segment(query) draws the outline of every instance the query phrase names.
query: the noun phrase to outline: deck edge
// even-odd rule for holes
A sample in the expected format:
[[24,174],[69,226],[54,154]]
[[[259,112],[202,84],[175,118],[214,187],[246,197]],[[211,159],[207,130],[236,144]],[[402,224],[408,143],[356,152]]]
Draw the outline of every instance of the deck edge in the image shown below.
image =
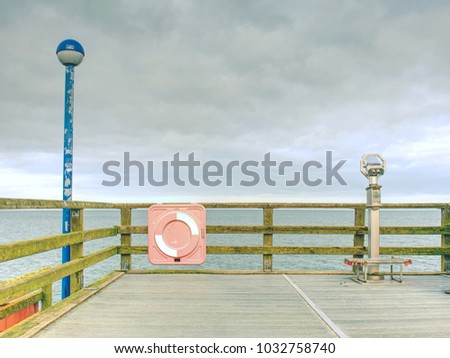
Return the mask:
[[64,300],[57,303],[49,308],[34,315],[6,330],[0,334],[0,338],[31,338],[37,334],[49,325],[76,307],[83,302],[97,293],[102,289],[123,276],[126,272],[114,271],[102,277],[86,287],[70,296]]
[[[155,270],[149,269],[151,270],[132,270],[122,271],[128,274],[199,274],[222,275],[272,275],[294,274],[303,275],[354,275],[354,272],[349,270],[345,271],[313,271],[291,270],[276,270],[272,271],[252,270],[195,270],[197,269],[189,270],[156,269]],[[446,271],[424,272],[408,271],[403,273],[404,276],[435,276],[448,274]],[[391,273],[382,271],[383,274],[389,274]]]

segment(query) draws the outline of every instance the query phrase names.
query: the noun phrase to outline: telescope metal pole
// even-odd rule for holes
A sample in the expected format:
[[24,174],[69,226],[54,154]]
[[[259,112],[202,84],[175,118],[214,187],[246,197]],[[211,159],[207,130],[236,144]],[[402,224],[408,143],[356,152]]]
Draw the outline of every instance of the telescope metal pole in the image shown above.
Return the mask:
[[[381,197],[381,186],[377,184],[377,177],[370,177],[370,182],[369,187],[366,188],[367,192],[368,225],[368,257],[371,259],[375,259],[379,258],[380,238],[380,217]],[[384,276],[379,274],[379,265],[370,265],[368,272],[368,280],[380,280],[384,279]]]

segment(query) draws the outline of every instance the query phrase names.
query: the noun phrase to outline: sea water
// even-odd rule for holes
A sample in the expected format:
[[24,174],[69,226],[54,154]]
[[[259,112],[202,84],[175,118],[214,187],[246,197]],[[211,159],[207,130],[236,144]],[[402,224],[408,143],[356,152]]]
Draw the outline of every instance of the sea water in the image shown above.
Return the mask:
[[[62,210],[0,210],[0,244],[59,234],[61,230]],[[274,209],[274,225],[350,226],[354,225],[354,209]],[[195,266],[154,266],[148,262],[146,255],[132,255],[132,269],[143,270],[171,268],[169,269],[262,270],[262,255],[209,255],[203,265]],[[345,256],[339,255],[273,255],[273,270],[335,270],[342,271],[348,269],[343,262]],[[380,225],[385,226],[440,226],[440,209],[382,209],[380,213]],[[0,264],[0,281],[8,279],[43,267],[58,265],[61,261],[61,248],[51,251],[6,262]],[[262,225],[263,219],[262,209],[207,209],[207,225]],[[282,235],[274,234],[273,239],[273,246],[353,246],[353,235]],[[440,246],[440,235],[382,235],[381,246]],[[112,209],[103,210],[85,209],[84,218],[84,230],[120,225],[120,211]],[[207,234],[207,245],[254,246],[260,246],[262,242],[262,234]],[[85,270],[85,286],[109,272],[120,268],[120,256],[116,255]],[[413,265],[405,268],[405,271],[440,271],[440,256],[407,256],[413,260]],[[88,254],[110,246],[120,244],[120,237],[116,236],[88,242],[84,244],[84,253]],[[143,209],[134,209],[132,219],[132,225],[147,225],[147,211]],[[147,242],[147,235],[133,235],[132,246],[145,246]],[[56,282],[53,287],[55,299],[59,299],[60,291],[60,282]],[[367,245],[367,235],[364,244]]]

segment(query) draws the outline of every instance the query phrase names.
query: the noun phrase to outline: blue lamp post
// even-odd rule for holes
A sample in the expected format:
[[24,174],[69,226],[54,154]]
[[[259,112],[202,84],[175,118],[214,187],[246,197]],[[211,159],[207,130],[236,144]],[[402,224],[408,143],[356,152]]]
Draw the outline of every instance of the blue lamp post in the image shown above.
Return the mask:
[[[73,121],[74,99],[74,68],[82,62],[85,54],[83,47],[78,41],[68,39],[61,42],[58,46],[56,52],[58,59],[65,67],[65,104],[64,127],[64,150],[63,155],[64,159],[63,170],[63,201],[72,201],[72,184],[73,162]],[[69,233],[71,229],[70,209],[63,209],[62,228],[62,234]],[[62,300],[70,295],[70,277],[68,276],[63,278],[62,283]],[[62,263],[70,262],[70,246],[65,246],[62,250]]]

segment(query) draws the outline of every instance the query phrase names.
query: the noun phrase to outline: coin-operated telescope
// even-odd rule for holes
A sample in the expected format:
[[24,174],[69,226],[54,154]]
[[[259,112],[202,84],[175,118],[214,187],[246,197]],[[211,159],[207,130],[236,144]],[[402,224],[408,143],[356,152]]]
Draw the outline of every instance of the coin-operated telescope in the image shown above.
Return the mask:
[[361,158],[360,164],[360,168],[361,172],[365,177],[369,179],[369,184],[377,184],[379,178],[385,173],[386,163],[383,157],[376,153],[368,153]]
[[[385,173],[386,167],[386,163],[383,157],[376,153],[368,153],[361,158],[360,165],[360,169],[362,174],[369,179],[369,185],[366,189],[367,193],[367,204],[366,208],[368,209],[368,257],[374,259],[379,258],[380,238],[380,217],[381,197],[381,187],[378,183],[378,179]],[[379,274],[379,265],[372,265],[369,269],[368,276],[368,280],[381,280],[385,278]]]

